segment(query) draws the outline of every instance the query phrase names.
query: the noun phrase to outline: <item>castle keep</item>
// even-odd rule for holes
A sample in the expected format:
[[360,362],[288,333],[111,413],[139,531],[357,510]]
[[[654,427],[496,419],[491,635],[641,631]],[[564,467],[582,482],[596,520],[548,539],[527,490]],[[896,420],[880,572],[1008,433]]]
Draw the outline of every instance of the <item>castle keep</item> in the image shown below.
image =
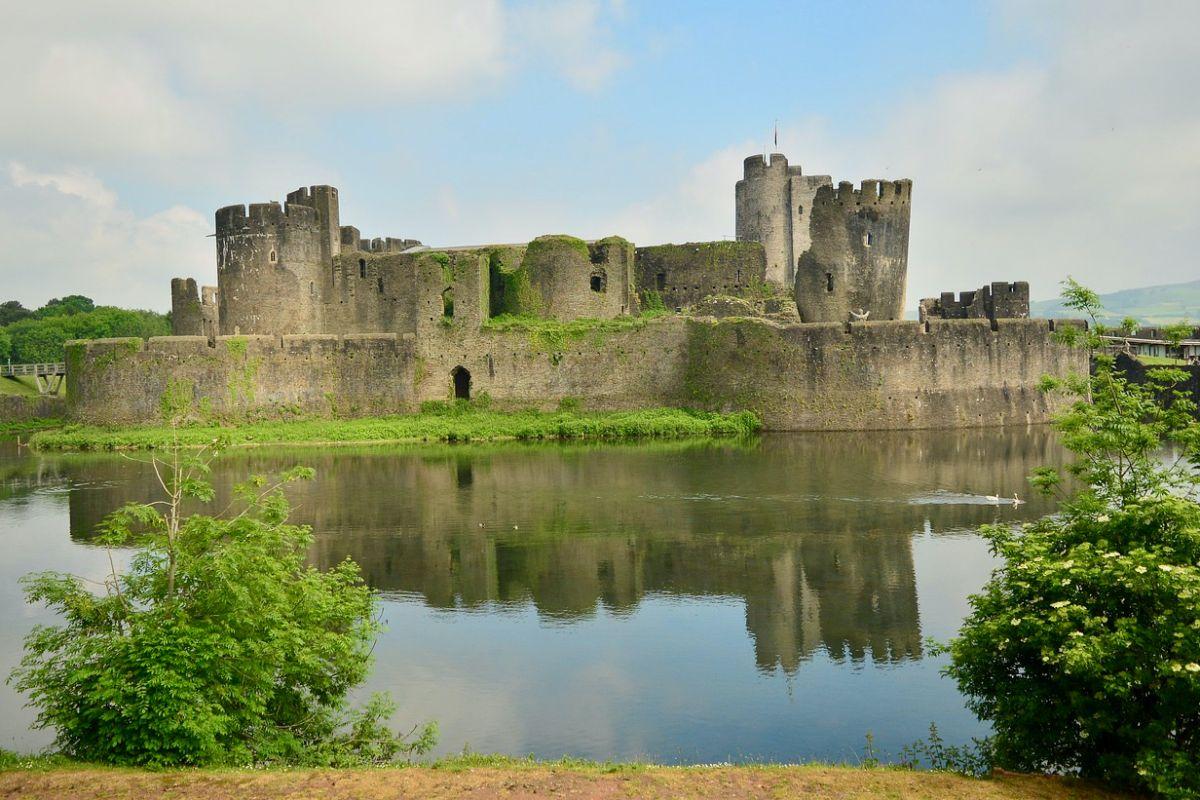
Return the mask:
[[191,279],[172,280],[173,338],[77,342],[68,347],[69,399],[75,416],[99,422],[153,419],[167,394],[186,401],[196,415],[230,418],[311,414],[355,415],[415,411],[423,401],[488,396],[496,406],[554,408],[565,399],[594,410],[663,406],[755,410],[772,429],[948,427],[1045,421],[1056,402],[1034,389],[1040,376],[1087,369],[1082,356],[1051,341],[1053,323],[1028,319],[1028,284],[994,283],[982,290],[921,301],[919,322],[903,322],[912,185],[908,180],[864,180],[858,185],[805,174],[780,154],[748,157],[735,190],[737,240],[638,247],[617,236],[588,242],[563,235],[542,236],[526,244],[430,248],[411,238],[367,238],[340,219],[338,190],[327,185],[298,189],[279,202],[226,206],[215,213],[217,285],[200,287]]

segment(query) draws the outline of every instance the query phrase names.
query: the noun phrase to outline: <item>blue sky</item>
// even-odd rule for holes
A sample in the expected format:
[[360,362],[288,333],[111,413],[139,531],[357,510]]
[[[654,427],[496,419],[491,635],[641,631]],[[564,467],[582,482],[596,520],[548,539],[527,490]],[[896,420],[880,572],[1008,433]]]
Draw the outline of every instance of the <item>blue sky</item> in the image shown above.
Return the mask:
[[806,170],[844,180],[908,177],[915,181],[909,299],[995,280],[1031,280],[1035,297],[1050,297],[1067,273],[1105,290],[1195,278],[1196,216],[1167,185],[1195,185],[1200,175],[1200,112],[1188,101],[1200,72],[1197,4],[1092,2],[752,3],[572,0],[311,3],[264,0],[254,4],[119,1],[98,12],[93,4],[58,3],[20,10],[0,42],[0,87],[14,112],[0,117],[0,294],[37,306],[51,296],[80,291],[102,302],[167,308],[169,277],[186,274],[213,283],[212,211],[222,204],[278,199],[300,184],[332,183],[341,189],[343,221],[369,234],[414,237],[435,245],[522,240],[553,231],[592,237],[618,232],[640,243],[723,238],[733,232],[733,188],[743,156],[768,148],[774,119],[780,122],[780,149]]

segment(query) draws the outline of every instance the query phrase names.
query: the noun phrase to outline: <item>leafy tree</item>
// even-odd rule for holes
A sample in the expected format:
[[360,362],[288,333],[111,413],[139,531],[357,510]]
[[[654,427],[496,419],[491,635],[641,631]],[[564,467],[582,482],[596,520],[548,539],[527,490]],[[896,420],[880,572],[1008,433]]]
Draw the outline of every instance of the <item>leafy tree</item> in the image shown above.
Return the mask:
[[38,320],[33,318],[10,325],[7,330],[12,342],[12,360],[19,363],[38,363],[62,361],[65,342],[73,337],[68,333],[67,329],[56,320]]
[[27,309],[18,301],[11,300],[0,303],[0,326],[7,325],[30,316],[32,312]]
[[390,761],[403,752],[425,752],[437,736],[429,725],[411,742],[385,725],[394,708],[386,697],[378,694],[357,711],[347,709],[346,694],[366,677],[373,641],[378,630],[376,596],[364,585],[358,568],[350,559],[325,572],[306,565],[304,556],[313,539],[308,528],[287,524],[286,483],[311,477],[311,469],[296,468],[271,481],[256,475],[236,490],[238,510],[221,517],[181,514],[184,501],[211,502],[214,492],[205,479],[216,446],[196,456],[184,456],[177,447],[166,460],[150,459],[167,499],[155,504],[129,504],[106,519],[101,540],[110,547],[137,546],[128,570],[112,568],[98,595],[76,576],[48,571],[23,579],[28,602],[44,602],[63,616],[63,625],[38,626],[25,640],[26,656],[10,678],[39,710],[36,726],[54,728],[58,747],[69,757],[108,763],[145,765],[280,764],[341,765]]
[[1164,327],[1162,332],[1164,339],[1174,350],[1178,357],[1182,357],[1181,347],[1181,343],[1192,335],[1193,327],[1188,321],[1184,320]]
[[0,361],[7,361],[11,355],[12,341],[10,335],[2,328],[0,328]]
[[62,298],[53,298],[42,307],[33,312],[35,317],[42,318],[53,316],[71,315],[93,311],[96,307],[92,299],[82,295],[69,295]]
[[128,310],[104,306],[87,312],[41,318],[30,317],[11,324],[6,329],[12,339],[12,361],[22,363],[62,361],[64,355],[63,345],[67,340],[130,336],[145,338],[170,334],[170,326],[165,316],[152,311]]
[[[1056,423],[1076,459],[1063,475],[1048,467],[1038,471],[1032,480],[1042,491],[1060,496],[1059,514],[1020,527],[992,526],[983,529],[994,553],[1004,560],[982,592],[971,597],[972,612],[949,649],[953,660],[946,673],[955,678],[974,712],[994,726],[994,758],[999,765],[1013,769],[1076,772],[1083,776],[1172,797],[1193,797],[1200,792],[1200,542],[1200,508],[1195,499],[1200,480],[1200,429],[1191,398],[1174,387],[1186,377],[1182,370],[1152,369],[1143,385],[1133,384],[1114,369],[1112,358],[1096,351],[1093,375],[1044,381],[1046,390],[1069,391],[1077,400]],[[1095,318],[1100,309],[1096,294],[1069,280],[1065,293],[1067,305]],[[1063,337],[1085,346],[1099,346],[1098,334],[1076,329]]]

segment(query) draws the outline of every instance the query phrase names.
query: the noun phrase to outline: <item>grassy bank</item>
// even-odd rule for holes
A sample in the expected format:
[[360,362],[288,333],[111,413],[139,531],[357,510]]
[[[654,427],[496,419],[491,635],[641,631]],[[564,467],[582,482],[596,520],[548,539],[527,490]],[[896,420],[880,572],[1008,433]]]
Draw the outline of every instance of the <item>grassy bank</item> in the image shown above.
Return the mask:
[[0,378],[0,395],[11,395],[37,398],[39,394],[34,378],[29,376],[21,376],[19,377],[6,377]]
[[64,420],[57,418],[38,418],[29,420],[9,421],[0,421],[0,436],[7,436],[60,427],[65,424]]
[[738,766],[676,767],[587,763],[575,761],[543,762],[486,757],[449,759],[429,766],[348,770],[199,770],[157,771],[45,764],[0,767],[0,796],[42,800],[114,800],[118,798],[175,798],[269,800],[288,798],[326,798],[376,800],[411,797],[432,800],[467,798],[520,798],[569,796],[583,798],[776,798],[785,797],[857,799],[882,798],[977,800],[1113,800],[1126,797],[1067,779],[1010,775],[977,780],[944,773],[915,772],[891,769],[819,766]]
[[417,414],[358,419],[321,419],[248,423],[235,426],[204,425],[176,428],[157,426],[115,428],[73,425],[34,434],[30,444],[41,450],[97,450],[158,449],[170,446],[177,439],[182,446],[201,446],[223,436],[233,446],[303,443],[341,444],[381,442],[399,443],[564,440],[606,440],[744,436],[759,430],[759,420],[749,412],[726,414],[695,412],[677,409],[655,409],[625,412],[538,412],[534,411],[500,412],[483,409],[447,407]]

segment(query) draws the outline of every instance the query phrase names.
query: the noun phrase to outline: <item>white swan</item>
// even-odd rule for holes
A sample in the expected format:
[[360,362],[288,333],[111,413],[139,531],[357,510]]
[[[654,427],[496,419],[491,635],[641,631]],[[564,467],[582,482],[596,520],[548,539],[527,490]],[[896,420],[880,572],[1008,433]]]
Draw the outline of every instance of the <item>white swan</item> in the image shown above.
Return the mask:
[[1012,503],[1014,506],[1018,506],[1024,503],[1026,501],[1021,500],[1018,495],[1014,492]]
[[984,498],[990,503],[996,505],[1000,504],[1000,497],[997,495],[988,495]]

